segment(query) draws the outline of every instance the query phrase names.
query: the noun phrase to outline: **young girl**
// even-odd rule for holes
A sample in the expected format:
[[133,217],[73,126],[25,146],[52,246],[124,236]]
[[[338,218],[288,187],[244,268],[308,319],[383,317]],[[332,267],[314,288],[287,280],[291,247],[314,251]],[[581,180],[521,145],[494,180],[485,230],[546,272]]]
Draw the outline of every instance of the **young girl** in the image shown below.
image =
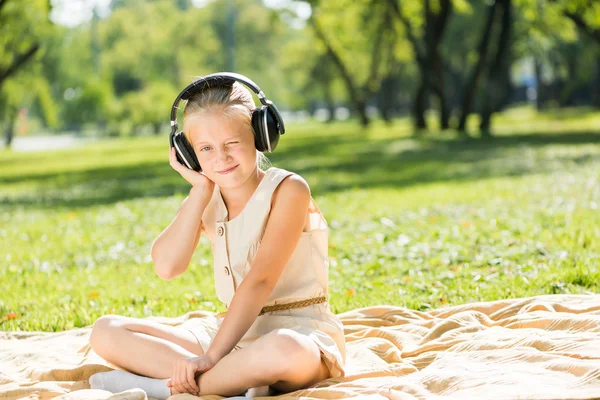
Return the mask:
[[263,154],[256,149],[250,115],[255,106],[250,92],[237,81],[232,84],[208,87],[189,98],[184,109],[183,133],[194,150],[202,172],[188,168],[177,161],[175,149],[170,148],[169,163],[192,187],[171,224],[158,236],[151,249],[157,275],[168,280],[185,273],[201,233],[210,239],[214,260],[214,273],[217,296],[228,309],[212,320],[205,318],[191,320],[186,328],[169,326],[142,319],[105,315],[95,322],[90,340],[93,350],[109,362],[136,375],[117,370],[93,375],[90,379],[91,386],[116,391],[139,386],[154,398],[176,393],[235,395],[260,387],[279,392],[288,392],[308,387],[328,378],[344,376],[345,350],[343,326],[328,305],[328,225],[311,196],[309,187],[302,177],[286,170],[273,167],[263,170],[258,166]]

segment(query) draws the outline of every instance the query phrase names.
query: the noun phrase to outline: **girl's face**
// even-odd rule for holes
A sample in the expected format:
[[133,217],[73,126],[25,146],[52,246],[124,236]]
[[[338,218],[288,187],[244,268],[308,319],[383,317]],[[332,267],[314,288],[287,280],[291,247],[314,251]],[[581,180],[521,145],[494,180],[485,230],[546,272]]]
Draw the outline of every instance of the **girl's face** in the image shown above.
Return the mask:
[[220,113],[210,113],[206,112],[189,116],[186,123],[192,146],[203,171],[206,176],[220,187],[231,188],[239,186],[248,180],[251,175],[256,172],[257,165],[256,160],[256,151],[252,129],[242,121],[238,115],[230,118]]

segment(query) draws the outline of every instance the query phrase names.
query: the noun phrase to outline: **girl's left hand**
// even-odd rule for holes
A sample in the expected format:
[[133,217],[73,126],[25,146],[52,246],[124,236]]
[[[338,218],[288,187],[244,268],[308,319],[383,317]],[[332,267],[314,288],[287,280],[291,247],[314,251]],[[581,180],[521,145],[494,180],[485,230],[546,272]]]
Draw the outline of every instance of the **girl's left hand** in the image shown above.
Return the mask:
[[174,362],[173,367],[173,371],[171,379],[166,382],[167,387],[172,388],[179,393],[189,393],[194,395],[198,395],[200,390],[195,378],[196,372],[204,373],[212,368],[215,364],[210,357],[203,355],[202,356],[189,358],[183,358]]

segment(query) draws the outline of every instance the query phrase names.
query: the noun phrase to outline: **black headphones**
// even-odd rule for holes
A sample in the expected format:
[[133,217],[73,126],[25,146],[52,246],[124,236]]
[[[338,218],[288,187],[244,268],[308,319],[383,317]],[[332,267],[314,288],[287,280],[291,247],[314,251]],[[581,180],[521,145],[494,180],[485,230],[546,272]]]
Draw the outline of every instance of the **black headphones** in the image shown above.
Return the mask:
[[240,74],[227,72],[221,72],[204,76],[194,81],[181,91],[174,101],[171,112],[171,121],[170,146],[175,147],[178,161],[189,168],[199,172],[202,170],[192,147],[184,135],[182,131],[177,132],[178,127],[176,113],[180,100],[185,100],[209,87],[220,86],[231,86],[236,81],[241,82],[257,94],[262,105],[252,111],[251,123],[254,135],[256,150],[263,152],[273,152],[277,146],[280,136],[285,133],[284,122],[275,104],[268,100],[260,88],[250,79]]

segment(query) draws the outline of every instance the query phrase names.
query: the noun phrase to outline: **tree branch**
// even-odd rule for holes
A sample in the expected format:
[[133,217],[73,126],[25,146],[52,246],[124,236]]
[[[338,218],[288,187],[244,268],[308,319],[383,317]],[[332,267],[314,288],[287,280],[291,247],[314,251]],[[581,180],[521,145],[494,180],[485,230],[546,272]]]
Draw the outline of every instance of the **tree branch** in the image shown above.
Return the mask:
[[393,12],[396,16],[401,21],[405,28],[406,34],[415,54],[417,61],[422,66],[424,62],[424,55],[422,50],[410,24],[410,23],[406,17],[402,12],[396,0],[389,0],[389,3]]
[[[377,78],[379,70],[379,66],[381,58],[381,49],[383,40],[384,32],[386,28],[386,24],[381,24],[376,34],[375,41],[373,45],[373,48],[371,60],[370,70],[367,82],[365,83],[368,89],[373,81],[374,82]],[[385,13],[383,17],[387,19],[387,13]]]
[[0,86],[3,81],[13,74],[25,63],[40,49],[39,43],[34,43],[27,51],[19,55],[17,55],[9,67],[4,71],[0,71]]
[[472,71],[465,88],[461,114],[458,129],[464,131],[466,128],[466,120],[472,108],[479,79],[485,68],[487,63],[489,45],[494,19],[498,5],[498,1],[495,1],[493,5],[489,6],[487,19],[484,26],[484,30],[477,48],[477,53],[479,57]]
[[360,97],[358,91],[349,73],[339,55],[335,51],[332,47],[330,43],[325,36],[313,13],[309,18],[309,21],[315,32],[317,36],[325,46],[329,55],[334,63],[338,68],[348,88],[350,96],[354,102],[360,102]]
[[441,9],[440,13],[435,20],[435,26],[433,34],[435,43],[439,44],[442,37],[451,13],[452,11],[452,4],[450,0],[441,0]]
[[6,4],[8,0],[0,0],[0,12],[2,9]]
[[596,41],[600,44],[600,29],[595,29],[588,25],[583,19],[581,15],[563,9],[562,14],[571,19],[576,25],[576,26],[591,38]]

